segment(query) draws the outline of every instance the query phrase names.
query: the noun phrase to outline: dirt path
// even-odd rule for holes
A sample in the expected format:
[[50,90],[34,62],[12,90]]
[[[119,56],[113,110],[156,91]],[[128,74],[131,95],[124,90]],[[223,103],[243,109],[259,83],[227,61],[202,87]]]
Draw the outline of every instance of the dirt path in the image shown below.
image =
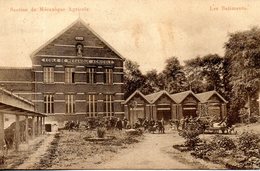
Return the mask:
[[[180,139],[178,136],[174,136],[171,132],[171,134],[145,134],[145,137],[143,141],[135,146],[134,148],[126,149],[122,151],[115,157],[112,160],[98,166],[97,169],[195,169],[194,160],[192,165],[187,162],[180,162],[177,156],[173,157],[168,154],[164,149],[173,149],[172,146],[176,138]],[[201,167],[204,168],[206,167]]]
[[34,165],[39,162],[41,158],[46,152],[46,151],[50,145],[50,144],[53,140],[54,136],[54,134],[49,134],[51,135],[47,135],[46,138],[41,146],[22,164],[20,165],[16,168],[14,169],[34,169]]

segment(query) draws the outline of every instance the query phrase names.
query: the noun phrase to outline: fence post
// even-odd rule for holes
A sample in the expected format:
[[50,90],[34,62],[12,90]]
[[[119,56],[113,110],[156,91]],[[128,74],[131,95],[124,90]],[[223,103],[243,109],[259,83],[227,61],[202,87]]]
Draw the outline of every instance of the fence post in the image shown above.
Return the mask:
[[0,157],[4,156],[4,149],[5,141],[4,126],[4,113],[0,113],[0,150],[1,154],[0,152]]
[[15,151],[18,151],[19,150],[20,138],[20,128],[19,117],[20,119],[19,115],[16,115],[16,119],[15,130]]

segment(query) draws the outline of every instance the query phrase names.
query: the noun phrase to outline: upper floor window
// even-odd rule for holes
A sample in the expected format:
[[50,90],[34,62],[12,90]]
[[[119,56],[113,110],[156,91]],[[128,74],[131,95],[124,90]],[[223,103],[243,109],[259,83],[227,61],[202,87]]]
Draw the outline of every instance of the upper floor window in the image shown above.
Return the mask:
[[70,67],[66,67],[68,68],[65,68],[65,83],[74,83],[75,71],[75,69]]
[[44,112],[48,114],[53,113],[54,113],[54,99],[53,95],[49,94],[45,94],[47,95],[44,95]]
[[109,68],[105,68],[104,77],[104,83],[107,84],[113,84],[113,69]]
[[65,97],[66,109],[66,113],[74,113],[75,111],[75,95],[71,94],[67,94]]
[[96,68],[87,68],[87,74],[86,77],[87,75],[86,81],[87,79],[87,83],[96,83]]
[[44,83],[53,83],[54,81],[54,68],[52,67],[44,67],[43,70],[43,79]]

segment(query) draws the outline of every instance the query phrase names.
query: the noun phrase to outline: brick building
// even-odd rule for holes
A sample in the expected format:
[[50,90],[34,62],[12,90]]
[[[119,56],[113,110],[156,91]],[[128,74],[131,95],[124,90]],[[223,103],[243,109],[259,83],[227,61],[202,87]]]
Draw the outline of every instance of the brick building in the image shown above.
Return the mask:
[[34,52],[31,54],[32,68],[0,68],[0,85],[11,91],[15,94],[22,96],[34,102],[36,111],[48,114],[48,120],[52,120],[63,121],[72,119],[79,120],[87,117],[108,116],[124,117],[124,110],[122,105],[124,95],[123,90],[123,64],[124,60],[121,55],[106,42],[86,24],[80,19],[79,19]]
[[212,117],[218,119],[224,119],[227,115],[226,104],[228,103],[220,94],[215,91],[210,91],[198,94],[193,93],[191,90],[173,94],[170,94],[164,90],[154,93],[148,95],[144,95],[139,91],[137,90],[125,100],[124,104],[125,112],[125,116],[129,119],[131,124],[135,123],[139,118],[145,118],[149,120],[151,119],[158,120],[164,118],[165,121],[169,121],[171,119],[181,119],[187,117]]

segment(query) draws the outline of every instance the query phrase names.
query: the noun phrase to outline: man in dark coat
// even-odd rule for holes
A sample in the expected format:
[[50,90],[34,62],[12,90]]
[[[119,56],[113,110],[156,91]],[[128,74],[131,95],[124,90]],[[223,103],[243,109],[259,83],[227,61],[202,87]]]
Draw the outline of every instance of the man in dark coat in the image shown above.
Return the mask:
[[116,123],[116,128],[120,130],[122,130],[123,126],[122,121],[119,117],[118,120]]

